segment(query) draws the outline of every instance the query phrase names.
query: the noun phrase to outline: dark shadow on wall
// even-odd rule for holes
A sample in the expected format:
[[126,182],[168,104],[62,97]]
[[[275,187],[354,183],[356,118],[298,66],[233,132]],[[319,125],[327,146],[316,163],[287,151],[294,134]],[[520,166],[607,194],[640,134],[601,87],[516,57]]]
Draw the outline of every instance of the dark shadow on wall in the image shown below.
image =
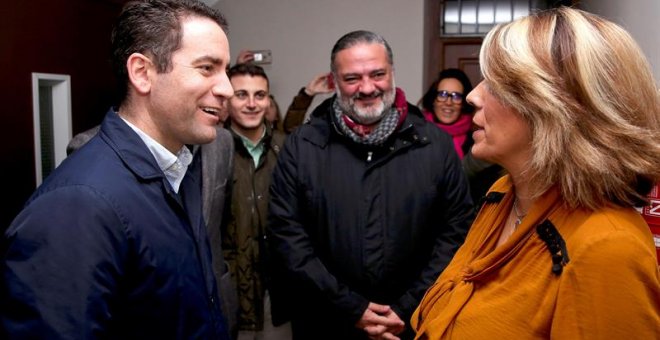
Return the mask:
[[114,105],[116,96],[115,83],[109,63],[110,35],[112,24],[126,0],[35,0],[31,1],[3,1],[0,7],[3,17],[0,21],[0,74],[2,78],[0,96],[2,119],[0,135],[1,155],[0,176],[4,181],[4,204],[0,212],[0,231],[4,231],[20,210],[35,188],[32,93],[31,77],[33,72],[71,75],[71,86],[72,134],[76,134],[100,123],[109,106]]

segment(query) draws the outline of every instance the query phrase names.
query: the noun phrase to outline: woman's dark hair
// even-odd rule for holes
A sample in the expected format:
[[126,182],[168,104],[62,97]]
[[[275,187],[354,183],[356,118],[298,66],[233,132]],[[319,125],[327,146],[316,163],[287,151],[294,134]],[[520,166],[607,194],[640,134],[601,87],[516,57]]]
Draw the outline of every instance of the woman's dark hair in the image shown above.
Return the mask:
[[473,88],[471,83],[467,75],[462,70],[454,68],[448,68],[440,72],[437,78],[431,85],[425,94],[422,99],[422,106],[426,111],[433,112],[435,108],[433,104],[438,94],[437,86],[443,79],[450,78],[454,78],[461,82],[463,89],[464,98],[462,102],[461,111],[463,113],[473,113],[474,107],[468,103],[465,97]]

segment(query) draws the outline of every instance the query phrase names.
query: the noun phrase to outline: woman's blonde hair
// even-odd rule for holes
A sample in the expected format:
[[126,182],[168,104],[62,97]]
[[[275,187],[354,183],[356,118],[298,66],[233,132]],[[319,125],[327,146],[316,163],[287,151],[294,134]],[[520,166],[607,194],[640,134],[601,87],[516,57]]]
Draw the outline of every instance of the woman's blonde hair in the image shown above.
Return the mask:
[[536,197],[557,184],[568,206],[596,209],[609,202],[622,206],[639,205],[647,201],[645,196],[660,177],[660,97],[647,60],[631,36],[621,27],[596,15],[572,8],[563,7],[541,12],[494,28],[485,38],[480,54],[482,72],[490,90],[505,104],[517,110],[528,123],[532,133],[532,155],[525,175]]

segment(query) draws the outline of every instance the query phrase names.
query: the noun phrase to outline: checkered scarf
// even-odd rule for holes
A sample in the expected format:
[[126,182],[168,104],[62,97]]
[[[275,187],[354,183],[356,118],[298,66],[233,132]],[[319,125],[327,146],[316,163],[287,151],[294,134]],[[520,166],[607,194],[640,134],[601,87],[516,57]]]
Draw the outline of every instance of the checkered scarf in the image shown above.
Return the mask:
[[343,112],[338,103],[339,98],[335,98],[333,105],[334,115],[333,120],[340,132],[355,142],[360,144],[377,146],[383,144],[401,124],[407,115],[407,103],[404,92],[400,89],[396,88],[394,104],[378,123],[372,127],[360,124],[354,121]]

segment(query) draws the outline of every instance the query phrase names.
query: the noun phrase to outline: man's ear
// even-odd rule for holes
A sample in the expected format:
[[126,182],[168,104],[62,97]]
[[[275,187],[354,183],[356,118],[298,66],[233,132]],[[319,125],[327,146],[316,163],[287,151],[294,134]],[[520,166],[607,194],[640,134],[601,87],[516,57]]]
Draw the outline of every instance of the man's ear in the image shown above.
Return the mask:
[[140,53],[133,53],[128,57],[126,66],[129,80],[136,92],[143,95],[150,93],[151,87],[152,75],[154,74],[155,70],[151,61],[148,57]]

